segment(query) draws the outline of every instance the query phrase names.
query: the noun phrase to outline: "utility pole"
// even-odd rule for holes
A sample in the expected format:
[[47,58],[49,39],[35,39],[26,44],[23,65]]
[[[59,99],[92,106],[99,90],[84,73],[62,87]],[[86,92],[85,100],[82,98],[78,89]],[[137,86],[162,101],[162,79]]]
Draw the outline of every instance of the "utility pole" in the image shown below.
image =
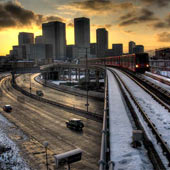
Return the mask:
[[89,107],[88,98],[88,58],[87,51],[88,47],[86,47],[86,93],[87,91],[86,96],[87,96],[86,105],[85,105],[87,108],[87,114],[88,112],[88,105]]

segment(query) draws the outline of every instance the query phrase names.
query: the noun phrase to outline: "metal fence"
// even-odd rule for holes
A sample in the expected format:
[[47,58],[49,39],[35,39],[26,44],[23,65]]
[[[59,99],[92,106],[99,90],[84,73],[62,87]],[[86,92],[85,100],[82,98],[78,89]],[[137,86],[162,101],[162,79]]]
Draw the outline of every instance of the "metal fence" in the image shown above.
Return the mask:
[[[113,170],[113,164],[113,163],[108,161],[110,161],[110,147],[109,130],[109,112],[108,95],[108,79],[106,76],[105,83],[105,93],[104,104],[104,108],[103,125],[102,131],[101,148],[99,164],[99,170]],[[110,169],[111,167],[112,169]]]

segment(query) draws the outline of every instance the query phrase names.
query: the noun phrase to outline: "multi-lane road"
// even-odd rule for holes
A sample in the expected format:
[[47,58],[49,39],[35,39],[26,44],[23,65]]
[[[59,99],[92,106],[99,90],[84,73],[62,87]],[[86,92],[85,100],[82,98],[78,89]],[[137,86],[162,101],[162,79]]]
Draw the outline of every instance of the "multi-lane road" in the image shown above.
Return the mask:
[[[72,165],[71,164],[72,169],[81,169],[88,170],[93,169],[93,170],[98,168],[98,162],[100,153],[100,149],[101,131],[102,124],[97,122],[74,114],[64,110],[45,103],[32,99],[28,97],[24,96],[25,102],[18,102],[17,97],[19,96],[23,96],[20,92],[11,87],[11,78],[10,76],[1,80],[0,84],[2,92],[0,107],[0,112],[8,118],[12,122],[31,138],[29,147],[23,151],[25,154],[28,161],[32,167],[37,167],[41,169],[45,169],[44,152],[42,153],[42,148],[41,144],[45,141],[49,141],[49,149],[50,169],[54,165],[53,154],[58,154],[77,148],[81,148],[83,152],[82,160]],[[76,96],[56,91],[51,89],[42,87],[43,91],[47,90],[48,94],[47,96],[69,105],[76,105],[75,107],[81,107],[82,104],[84,108],[84,104],[85,98]],[[66,128],[65,122],[72,117],[82,119],[85,125],[83,132],[76,132]],[[100,112],[101,115],[103,106],[102,102],[96,101],[91,101],[90,104],[91,106],[90,110],[96,109],[95,112],[101,111]],[[10,104],[13,108],[12,114],[3,113],[2,107],[6,104]],[[32,78],[32,88],[36,88],[36,85],[41,86],[34,82],[33,77]],[[25,81],[22,86],[29,87],[29,82]],[[23,147],[24,146],[20,146],[22,152]],[[22,84],[21,78],[19,81]]]

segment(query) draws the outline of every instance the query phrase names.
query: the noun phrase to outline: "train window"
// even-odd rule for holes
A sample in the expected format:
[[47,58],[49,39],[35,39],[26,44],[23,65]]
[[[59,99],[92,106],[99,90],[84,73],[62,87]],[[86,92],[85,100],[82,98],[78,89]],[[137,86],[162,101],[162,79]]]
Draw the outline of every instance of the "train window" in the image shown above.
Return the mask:
[[148,63],[149,61],[149,59],[148,54],[139,54],[137,55],[136,53],[136,62],[137,64],[141,63],[139,64],[144,63]]

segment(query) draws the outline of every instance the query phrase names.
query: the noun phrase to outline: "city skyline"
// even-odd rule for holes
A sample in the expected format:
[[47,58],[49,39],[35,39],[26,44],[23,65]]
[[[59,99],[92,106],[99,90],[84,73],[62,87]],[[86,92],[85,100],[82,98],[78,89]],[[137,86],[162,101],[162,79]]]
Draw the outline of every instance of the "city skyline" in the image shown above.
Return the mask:
[[96,42],[96,29],[102,27],[107,29],[109,33],[109,48],[111,48],[113,44],[118,43],[122,43],[124,46],[124,51],[128,52],[128,41],[134,41],[138,44],[142,44],[146,47],[146,51],[152,49],[170,46],[170,34],[169,30],[170,26],[170,14],[168,10],[169,4],[169,0],[153,0],[149,2],[145,0],[128,1],[114,0],[115,1],[109,0],[96,0],[72,1],[74,0],[64,1],[66,0],[55,2],[55,3],[51,0],[47,1],[43,0],[38,0],[35,2],[31,0],[28,2],[24,0],[16,0],[10,2],[6,0],[0,0],[0,11],[2,15],[0,17],[0,39],[1,37],[0,46],[0,55],[4,55],[8,54],[13,45],[17,45],[19,32],[32,32],[35,36],[42,35],[41,24],[45,22],[53,21],[57,20],[66,23],[66,32],[67,44],[74,44],[74,18],[81,17],[88,17],[91,23],[90,27],[91,27],[90,31],[91,33],[90,42],[92,43]]

